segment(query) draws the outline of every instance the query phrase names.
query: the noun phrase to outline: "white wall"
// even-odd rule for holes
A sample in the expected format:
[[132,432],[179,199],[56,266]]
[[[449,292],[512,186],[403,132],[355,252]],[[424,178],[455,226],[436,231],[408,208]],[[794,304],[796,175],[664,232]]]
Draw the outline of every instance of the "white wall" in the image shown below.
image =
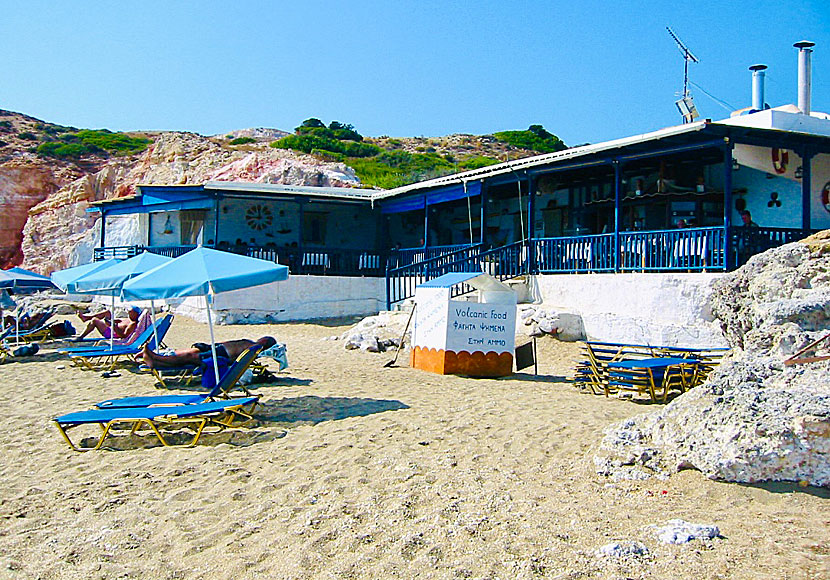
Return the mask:
[[[353,316],[362,316],[376,314],[385,308],[385,278],[292,275],[285,281],[216,295],[212,312],[218,324],[233,324],[279,322]],[[187,298],[174,311],[206,323],[204,298]]]
[[588,339],[602,341],[660,345],[713,347],[726,345],[718,324],[713,318],[706,305],[714,281],[724,275],[715,273],[684,274],[680,273],[635,273],[631,274],[611,274],[553,275],[535,276],[531,282],[533,295],[547,305],[581,315]]

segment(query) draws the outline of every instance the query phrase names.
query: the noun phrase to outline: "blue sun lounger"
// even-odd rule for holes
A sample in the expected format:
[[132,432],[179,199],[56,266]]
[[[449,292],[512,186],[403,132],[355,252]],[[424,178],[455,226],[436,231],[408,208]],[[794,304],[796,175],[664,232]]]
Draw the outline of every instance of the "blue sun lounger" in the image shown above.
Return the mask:
[[[194,432],[194,436],[187,446],[195,446],[206,426],[215,427],[220,431],[230,427],[234,427],[237,420],[250,421],[259,397],[241,398],[187,405],[171,406],[137,407],[110,409],[95,409],[68,414],[52,419],[65,441],[76,451],[87,451],[100,449],[107,438],[115,432],[125,431],[132,436],[144,428],[155,434],[164,447],[173,445],[161,434],[163,430],[188,428]],[[84,425],[98,425],[102,431],[94,447],[78,447],[68,436],[68,430]]]
[[[111,409],[137,407],[184,405],[196,404],[211,401],[219,397],[227,398],[227,393],[231,391],[262,349],[262,345],[254,345],[242,352],[228,369],[213,389],[207,393],[186,395],[164,395],[129,397],[102,401],[94,406],[98,409]],[[250,394],[242,387],[246,394]]]
[[[142,334],[132,345],[116,345],[112,348],[99,348],[95,347],[59,350],[58,352],[69,356],[73,364],[83,369],[96,370],[108,366],[111,371],[121,359],[129,359],[142,352],[145,345],[151,350],[156,350],[157,346],[152,324]],[[173,314],[167,314],[155,324],[156,332],[160,344],[162,342],[172,323]]]

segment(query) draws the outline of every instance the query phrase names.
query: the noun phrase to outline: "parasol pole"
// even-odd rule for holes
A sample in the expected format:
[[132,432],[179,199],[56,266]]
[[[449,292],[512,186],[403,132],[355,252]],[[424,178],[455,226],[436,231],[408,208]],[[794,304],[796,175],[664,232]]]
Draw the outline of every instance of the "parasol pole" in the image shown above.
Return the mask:
[[207,315],[210,334],[210,342],[213,359],[213,364],[216,383],[218,385],[220,379],[219,374],[217,356],[214,336],[214,332],[211,314],[211,305],[213,296],[212,293],[212,288],[210,288],[206,297]]
[[111,317],[110,321],[111,325],[110,334],[110,350],[114,350],[114,333],[115,335],[114,326],[114,321],[115,299],[115,293],[111,291]]
[[160,351],[160,347],[155,321],[156,323],[156,315],[154,305],[154,300],[150,300],[151,310],[151,324],[153,329],[153,333],[155,344],[155,348],[156,352]]

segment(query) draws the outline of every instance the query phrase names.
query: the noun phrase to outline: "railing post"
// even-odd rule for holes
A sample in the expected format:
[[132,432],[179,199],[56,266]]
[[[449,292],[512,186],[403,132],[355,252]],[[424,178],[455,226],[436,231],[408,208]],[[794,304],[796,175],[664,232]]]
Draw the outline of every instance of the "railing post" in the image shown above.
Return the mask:
[[732,183],[733,145],[728,137],[725,137],[723,150],[724,180],[724,233],[725,237],[724,254],[724,270],[728,271],[732,262],[731,215],[732,211]]
[[535,222],[535,184],[532,175],[527,173],[528,187],[528,208],[527,257],[528,261],[527,268],[527,274],[532,275],[536,273],[536,265],[534,240]]
[[614,241],[613,267],[615,272],[620,272],[620,248],[621,204],[621,164],[619,159],[614,159],[612,163],[614,171]]

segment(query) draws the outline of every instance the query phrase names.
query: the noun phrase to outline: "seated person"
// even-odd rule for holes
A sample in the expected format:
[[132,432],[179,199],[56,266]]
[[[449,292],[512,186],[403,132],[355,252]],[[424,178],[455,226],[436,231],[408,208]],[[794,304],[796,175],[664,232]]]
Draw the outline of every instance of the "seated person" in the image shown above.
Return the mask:
[[[145,346],[140,356],[142,363],[151,368],[177,367],[201,364],[203,357],[211,358],[211,350],[210,345],[203,343],[196,343],[191,348],[176,350],[173,355],[160,355],[150,350]],[[273,337],[265,336],[255,341],[244,339],[233,340],[215,343],[217,356],[226,358],[233,361],[246,349],[258,344],[267,349],[275,345],[276,341]]]
[[124,338],[131,335],[136,327],[141,311],[138,307],[133,306],[128,311],[128,320],[116,318],[110,327],[111,313],[109,309],[92,315],[86,315],[79,312],[78,315],[82,322],[87,322],[87,326],[78,338],[83,338],[90,334],[93,330],[98,330],[101,335],[105,338]]

